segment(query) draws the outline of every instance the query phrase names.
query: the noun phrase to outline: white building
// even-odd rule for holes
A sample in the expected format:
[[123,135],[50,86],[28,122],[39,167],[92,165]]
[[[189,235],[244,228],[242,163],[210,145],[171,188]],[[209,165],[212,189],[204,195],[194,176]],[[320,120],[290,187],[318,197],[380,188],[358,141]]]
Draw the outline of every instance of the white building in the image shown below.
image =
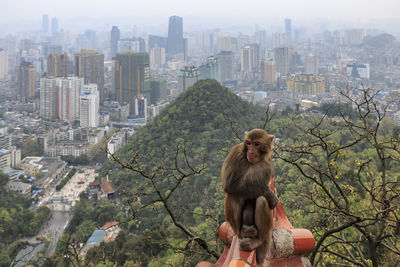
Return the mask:
[[97,89],[97,84],[88,84],[90,85],[85,85],[83,91],[80,96],[80,127],[98,127],[99,123],[99,93]]
[[159,47],[158,47],[156,43],[155,47],[152,48],[150,52],[150,65],[154,68],[160,68],[164,66],[166,61],[166,57],[165,48]]
[[66,78],[40,78],[40,114],[42,118],[50,120],[55,119],[74,121],[79,119],[79,97],[80,93],[83,89],[84,79],[76,77],[70,77]]
[[84,80],[83,78],[75,77],[70,77],[66,78],[57,78],[57,85],[59,89],[59,102],[58,100],[59,119],[63,120],[74,121],[79,119],[79,96],[81,91],[83,90]]
[[57,87],[56,89],[57,84],[56,79],[52,78],[41,78],[40,81],[40,117],[44,119],[51,120],[56,119],[57,117]]
[[0,48],[0,80],[8,80],[8,55],[6,51]]

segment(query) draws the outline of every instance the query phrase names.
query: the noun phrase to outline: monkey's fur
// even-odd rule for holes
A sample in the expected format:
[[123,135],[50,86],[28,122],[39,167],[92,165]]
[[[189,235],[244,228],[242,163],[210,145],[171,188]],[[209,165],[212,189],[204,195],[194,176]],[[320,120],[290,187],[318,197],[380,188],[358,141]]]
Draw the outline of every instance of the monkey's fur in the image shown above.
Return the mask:
[[[240,248],[249,251],[256,248],[257,262],[261,264],[264,260],[266,254],[269,249],[271,241],[273,222],[273,218],[272,209],[278,204],[278,199],[269,186],[270,179],[273,174],[272,150],[272,143],[274,136],[268,134],[263,130],[259,129],[255,129],[245,133],[245,137],[243,143],[238,144],[233,147],[224,162],[222,167],[221,172],[225,194],[225,218],[230,224],[236,234],[238,235],[240,243]],[[250,163],[251,153],[256,153],[259,158],[256,162]]]

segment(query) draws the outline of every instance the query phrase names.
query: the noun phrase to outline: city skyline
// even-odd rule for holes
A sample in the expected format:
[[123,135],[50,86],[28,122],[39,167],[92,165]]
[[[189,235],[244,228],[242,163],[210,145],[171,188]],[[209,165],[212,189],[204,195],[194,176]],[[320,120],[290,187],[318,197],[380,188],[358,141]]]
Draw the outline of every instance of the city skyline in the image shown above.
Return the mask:
[[256,0],[250,0],[245,2],[224,0],[216,1],[189,2],[180,0],[164,1],[158,0],[126,2],[119,0],[111,2],[102,0],[98,1],[52,1],[48,0],[28,1],[19,1],[3,0],[0,16],[0,31],[14,31],[13,27],[30,30],[34,27],[40,30],[42,15],[48,14],[50,22],[55,16],[59,21],[59,29],[64,29],[84,27],[124,24],[133,24],[156,27],[167,23],[168,17],[176,15],[184,18],[186,27],[200,26],[217,27],[229,24],[245,24],[252,25],[275,21],[281,24],[284,18],[290,18],[298,23],[306,23],[316,19],[323,24],[329,21],[364,25],[370,23],[375,26],[384,23],[398,23],[400,18],[396,11],[400,9],[400,2],[393,0],[384,0],[380,1],[372,0],[363,1],[359,0],[349,1],[339,0],[335,1],[331,0],[327,1],[305,0],[301,1],[285,0],[281,1],[271,0],[260,1]]

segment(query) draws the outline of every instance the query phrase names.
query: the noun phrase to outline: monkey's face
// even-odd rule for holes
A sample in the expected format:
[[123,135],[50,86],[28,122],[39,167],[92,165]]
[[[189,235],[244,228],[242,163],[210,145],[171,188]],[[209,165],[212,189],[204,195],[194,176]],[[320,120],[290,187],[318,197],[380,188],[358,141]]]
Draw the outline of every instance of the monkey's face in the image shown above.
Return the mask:
[[258,140],[253,141],[251,140],[246,140],[245,143],[246,148],[247,152],[246,154],[248,162],[251,164],[255,164],[259,162],[262,158],[261,147],[262,149],[263,144]]

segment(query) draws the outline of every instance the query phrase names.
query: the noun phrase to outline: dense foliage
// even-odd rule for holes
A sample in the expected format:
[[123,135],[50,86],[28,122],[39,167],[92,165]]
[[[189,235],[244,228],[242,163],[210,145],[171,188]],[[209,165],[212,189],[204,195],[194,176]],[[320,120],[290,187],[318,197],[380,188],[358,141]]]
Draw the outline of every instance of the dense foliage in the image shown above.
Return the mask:
[[62,179],[60,183],[56,186],[56,190],[58,191],[62,189],[67,182],[71,179],[76,172],[77,170],[76,168],[72,168],[68,174],[67,175],[67,176]]
[[42,224],[48,217],[50,210],[46,207],[41,207],[35,212],[31,211],[29,208],[31,204],[32,200],[24,197],[15,192],[9,190],[5,187],[8,176],[0,172],[0,253],[1,265],[8,266],[15,253],[13,243],[22,237],[35,235],[39,230]]

